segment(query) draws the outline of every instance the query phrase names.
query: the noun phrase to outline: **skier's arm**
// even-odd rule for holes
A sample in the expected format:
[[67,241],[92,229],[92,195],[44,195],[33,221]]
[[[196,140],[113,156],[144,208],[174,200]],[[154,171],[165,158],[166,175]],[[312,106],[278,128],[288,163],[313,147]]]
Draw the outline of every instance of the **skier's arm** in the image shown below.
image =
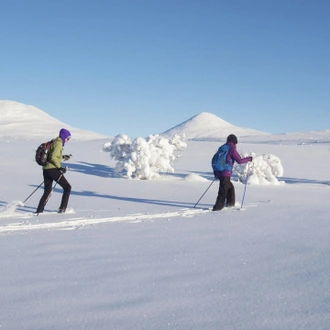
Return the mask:
[[238,153],[236,149],[233,149],[231,156],[233,160],[234,159],[238,164],[244,164],[252,160],[251,157],[249,157],[241,158],[240,154]]

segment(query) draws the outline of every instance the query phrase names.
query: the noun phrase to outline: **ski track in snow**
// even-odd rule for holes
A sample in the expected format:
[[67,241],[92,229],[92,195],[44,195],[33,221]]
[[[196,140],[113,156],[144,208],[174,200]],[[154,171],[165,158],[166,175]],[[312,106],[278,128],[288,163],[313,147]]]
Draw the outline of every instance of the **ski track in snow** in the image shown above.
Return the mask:
[[[175,212],[170,212],[155,214],[133,214],[125,216],[119,216],[99,218],[92,217],[88,218],[84,217],[77,217],[65,219],[63,221],[53,222],[55,221],[43,223],[25,221],[18,223],[13,223],[0,226],[0,233],[37,230],[61,230],[78,229],[81,227],[105,223],[118,222],[129,222],[134,223],[157,219],[170,218],[183,216],[184,217],[190,217],[202,213],[210,212],[210,209],[199,209],[185,209]],[[25,219],[38,218],[32,214],[24,214],[16,212],[15,214],[7,215],[4,216],[0,214],[0,218],[14,218]],[[47,215],[46,214],[39,217],[42,218]],[[63,215],[56,215],[56,217],[60,217]],[[55,214],[52,211],[49,215]]]
[[[203,208],[187,208],[174,212],[170,212],[151,214],[144,214],[140,213],[123,216],[105,217],[99,218],[90,216],[88,217],[77,217],[67,218],[61,221],[54,221],[54,217],[58,220],[64,216],[69,216],[76,213],[73,210],[61,215],[56,212],[48,212],[37,217],[35,214],[31,213],[13,212],[14,213],[0,212],[0,219],[5,218],[26,219],[20,222],[0,225],[0,234],[37,230],[69,230],[78,229],[82,227],[105,223],[118,222],[124,222],[137,223],[147,221],[152,221],[158,219],[166,219],[178,217],[193,217],[202,214],[213,213],[211,209]],[[231,209],[224,209],[220,212],[237,211],[243,211],[248,207],[258,206],[260,202],[246,204],[243,208],[236,206]],[[50,214],[54,216],[49,222],[47,218]],[[38,221],[46,216],[46,222],[40,222]],[[27,219],[34,219],[37,221],[31,222]]]

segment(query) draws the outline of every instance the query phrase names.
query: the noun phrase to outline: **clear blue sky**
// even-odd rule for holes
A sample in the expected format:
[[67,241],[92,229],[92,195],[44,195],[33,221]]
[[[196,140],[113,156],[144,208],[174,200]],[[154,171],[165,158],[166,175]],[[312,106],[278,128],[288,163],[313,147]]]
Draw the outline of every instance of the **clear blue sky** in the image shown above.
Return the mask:
[[108,135],[124,133],[133,138],[163,132],[201,112],[210,112],[235,125],[275,133],[330,129],[330,1],[324,0],[125,0],[2,0],[0,27],[0,99],[34,105],[52,116],[73,126]]

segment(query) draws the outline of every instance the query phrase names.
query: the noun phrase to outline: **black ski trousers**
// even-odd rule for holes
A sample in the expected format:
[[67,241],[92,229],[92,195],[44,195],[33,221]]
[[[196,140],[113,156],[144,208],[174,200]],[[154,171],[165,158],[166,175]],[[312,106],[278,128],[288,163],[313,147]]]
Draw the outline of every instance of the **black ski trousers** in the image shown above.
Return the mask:
[[44,184],[44,192],[42,197],[41,197],[36,213],[40,213],[44,211],[44,208],[48,201],[52,192],[52,189],[53,181],[56,181],[63,189],[63,193],[61,203],[59,209],[65,212],[66,208],[67,208],[71,190],[71,186],[64,176],[61,173],[58,169],[54,168],[54,169],[43,170]]
[[213,210],[216,211],[223,209],[223,207],[231,207],[235,206],[235,189],[230,179],[230,177],[221,177],[220,180],[218,194],[215,205],[214,204]]

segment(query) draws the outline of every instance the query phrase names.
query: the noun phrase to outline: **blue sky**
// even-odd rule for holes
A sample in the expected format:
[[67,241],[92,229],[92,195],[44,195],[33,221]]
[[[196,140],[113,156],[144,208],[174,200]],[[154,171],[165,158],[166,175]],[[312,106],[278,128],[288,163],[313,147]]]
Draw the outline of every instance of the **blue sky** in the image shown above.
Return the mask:
[[132,137],[161,133],[201,112],[210,112],[235,125],[275,133],[330,129],[330,2],[326,0],[239,0],[235,1],[209,0],[56,0],[2,0],[0,28],[0,99],[34,105],[54,117],[72,126],[108,135],[127,134]]

